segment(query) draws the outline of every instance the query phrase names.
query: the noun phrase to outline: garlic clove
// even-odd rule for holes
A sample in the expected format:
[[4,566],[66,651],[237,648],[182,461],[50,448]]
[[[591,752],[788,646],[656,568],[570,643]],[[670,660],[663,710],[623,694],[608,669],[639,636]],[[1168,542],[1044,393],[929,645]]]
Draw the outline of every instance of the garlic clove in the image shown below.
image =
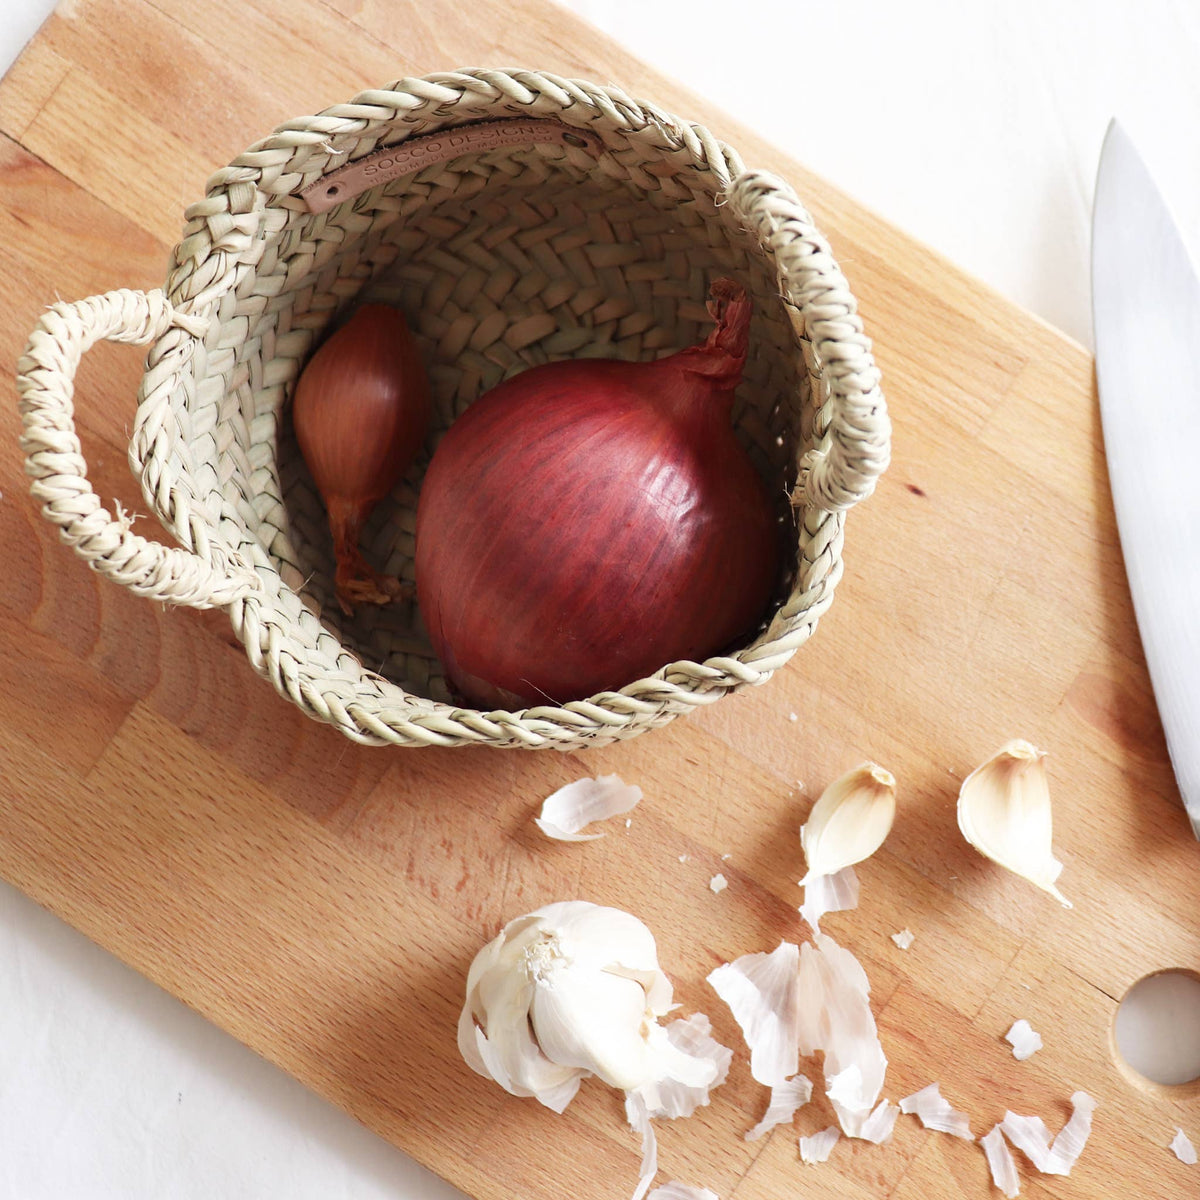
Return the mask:
[[642,1034],[641,1024],[645,1014],[645,992],[638,982],[609,974],[560,970],[533,991],[529,1015],[538,1047],[553,1063],[591,1071],[611,1086],[624,1090],[643,1084],[654,1075],[655,1057]]
[[800,834],[808,871],[803,887],[810,877],[833,875],[868,858],[881,846],[891,828],[895,814],[895,780],[892,774],[874,762],[866,762],[854,768],[829,785],[815,804]]
[[666,979],[659,966],[655,941],[648,927],[636,917],[622,910],[581,901],[574,901],[547,906],[546,924],[553,928],[563,954],[577,967],[594,970],[620,972],[647,980]]
[[478,1057],[485,1067],[482,1073],[491,1077],[511,1094],[520,1097],[533,1096],[542,1104],[558,1113],[563,1112],[578,1091],[582,1076],[579,1072],[554,1071],[546,1065],[534,1047],[524,1041],[518,1049],[517,1075],[527,1082],[517,1082],[509,1070],[509,1061],[501,1055],[477,1026],[474,1030]]
[[494,985],[480,990],[487,1013],[487,1027],[477,1034],[477,1048],[490,1074],[510,1093],[520,1096],[533,1096],[546,1104],[546,1094],[554,1093],[573,1080],[578,1083],[579,1071],[571,1066],[552,1062],[541,1050],[533,1035],[528,1018],[534,988],[527,981],[507,975],[504,987]]
[[966,840],[986,857],[1047,891],[1068,908],[1073,906],[1054,886],[1063,866],[1052,855],[1052,816],[1048,780],[1043,762],[1045,752],[1020,739],[1009,742],[965,778],[960,789],[957,809],[959,826]]

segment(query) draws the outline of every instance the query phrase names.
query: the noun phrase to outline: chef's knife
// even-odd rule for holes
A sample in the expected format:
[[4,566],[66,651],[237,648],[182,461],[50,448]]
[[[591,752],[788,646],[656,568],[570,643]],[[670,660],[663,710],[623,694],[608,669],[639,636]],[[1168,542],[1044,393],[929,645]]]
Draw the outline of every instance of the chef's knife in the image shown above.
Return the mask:
[[1101,156],[1093,210],[1092,251],[1093,321],[1097,375],[1106,455],[1120,538],[1140,635],[1176,778],[1194,833],[1200,839],[1200,283],[1169,210],[1125,130],[1114,120],[1108,128]]

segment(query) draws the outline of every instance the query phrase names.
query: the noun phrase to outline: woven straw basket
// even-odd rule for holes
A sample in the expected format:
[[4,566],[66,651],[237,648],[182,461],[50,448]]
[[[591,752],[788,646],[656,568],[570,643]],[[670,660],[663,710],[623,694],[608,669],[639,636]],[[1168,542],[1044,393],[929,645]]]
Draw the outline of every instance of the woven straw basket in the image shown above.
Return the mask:
[[[773,675],[812,633],[840,578],[844,511],[869,493],[888,460],[889,426],[874,363],[848,285],[795,193],[777,177],[744,169],[736,153],[704,129],[608,88],[530,71],[467,70],[404,80],[279,128],[211,177],[205,199],[191,206],[162,291],[114,292],[46,310],[19,366],[24,449],[34,495],[64,538],[96,571],[152,600],[226,610],[255,670],[308,714],[365,743],[576,748],[629,737]],[[321,338],[364,299],[400,306],[421,344],[434,395],[434,439],[480,394],[519,369],[568,355],[649,359],[704,339],[711,325],[704,304],[710,280],[729,274],[748,287],[754,306],[750,357],[734,415],[736,431],[796,528],[796,554],[771,615],[750,643],[724,657],[667,664],[652,676],[580,702],[484,713],[454,705],[411,602],[342,618],[332,595],[332,551],[324,510],[293,442],[287,406],[299,371]],[[150,345],[128,457],[147,499],[178,547],[145,539],[107,511],[89,485],[73,423],[73,377],[82,354],[100,338]],[[428,451],[366,527],[363,549],[376,568],[411,580],[415,502]]]

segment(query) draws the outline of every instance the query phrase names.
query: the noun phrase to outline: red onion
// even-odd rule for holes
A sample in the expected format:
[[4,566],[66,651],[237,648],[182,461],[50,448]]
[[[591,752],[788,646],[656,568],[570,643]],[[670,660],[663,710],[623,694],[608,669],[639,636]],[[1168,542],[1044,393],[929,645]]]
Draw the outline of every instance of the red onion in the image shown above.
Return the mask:
[[307,364],[298,381],[293,404],[293,422],[300,450],[327,508],[336,559],[335,593],[342,610],[351,615],[355,603],[386,604],[402,593],[400,581],[380,575],[369,566],[357,546],[362,527],[374,507],[389,494],[419,452],[429,424],[430,402],[421,356],[400,312],[388,306],[370,303],[359,308],[348,322],[325,342]]
[[497,707],[572,700],[623,686],[680,658],[703,660],[747,634],[763,614],[779,569],[778,525],[765,486],[733,432],[730,413],[747,353],[751,304],[743,288],[729,279],[712,285],[709,310],[717,324],[705,343],[651,363],[577,359],[538,366],[506,380],[477,401],[453,424],[436,451],[421,488],[416,527],[417,592],[424,622],[451,684],[469,703]]

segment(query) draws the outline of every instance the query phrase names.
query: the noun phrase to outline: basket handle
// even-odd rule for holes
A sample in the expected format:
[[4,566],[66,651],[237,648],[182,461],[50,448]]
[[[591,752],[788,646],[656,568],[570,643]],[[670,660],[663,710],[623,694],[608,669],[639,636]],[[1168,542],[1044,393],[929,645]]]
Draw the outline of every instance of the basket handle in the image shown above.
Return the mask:
[[731,213],[776,260],[783,299],[791,307],[793,322],[811,341],[829,391],[828,435],[821,446],[808,450],[802,458],[793,502],[808,503],[829,512],[846,510],[869,495],[889,462],[891,426],[880,385],[880,376],[853,297],[828,244],[788,183],[765,171],[748,171],[733,179],[726,198]]
[[59,302],[49,307],[40,318],[17,365],[26,473],[32,477],[31,493],[42,505],[43,516],[60,527],[60,535],[95,571],[143,596],[169,603],[202,608],[226,606],[262,589],[260,579],[241,557],[209,542],[207,527],[198,522],[188,523],[194,549],[169,547],[132,533],[129,518],[114,519],[91,487],[74,422],[74,378],[83,354],[101,339],[146,345],[172,329],[178,330],[179,349],[189,357],[208,322],[176,311],[159,289],[147,293],[122,289],[71,303]]

